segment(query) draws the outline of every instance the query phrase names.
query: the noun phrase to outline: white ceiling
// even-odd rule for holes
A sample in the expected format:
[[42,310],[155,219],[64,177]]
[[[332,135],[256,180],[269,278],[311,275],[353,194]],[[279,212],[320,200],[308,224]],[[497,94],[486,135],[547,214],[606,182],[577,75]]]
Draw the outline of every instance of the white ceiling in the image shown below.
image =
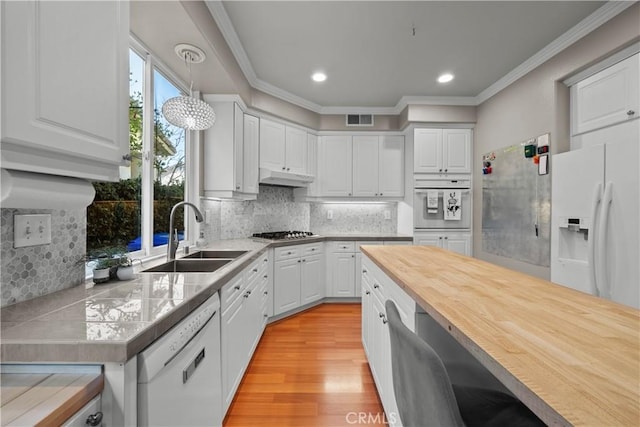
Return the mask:
[[[222,11],[213,14],[246,73],[252,74],[260,89],[294,99],[298,98],[323,107],[393,107],[405,96],[454,97],[475,97],[588,16],[605,3],[600,1],[470,1],[412,1],[408,2],[392,1],[224,1]],[[454,82],[443,85],[436,83],[437,76],[446,70],[456,75]],[[324,70],[329,78],[322,84],[311,82],[310,75],[317,70]],[[233,27],[223,28],[224,20]]]

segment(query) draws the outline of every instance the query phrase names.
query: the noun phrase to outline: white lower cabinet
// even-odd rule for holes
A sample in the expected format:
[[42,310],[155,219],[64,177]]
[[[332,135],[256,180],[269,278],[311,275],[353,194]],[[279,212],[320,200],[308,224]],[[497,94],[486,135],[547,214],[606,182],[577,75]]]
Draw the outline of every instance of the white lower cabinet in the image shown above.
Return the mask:
[[265,252],[240,273],[221,288],[221,341],[223,413],[226,413],[245,372],[249,362],[262,334],[266,321],[265,313],[268,315],[268,303],[271,290],[271,259],[270,252]]
[[75,427],[98,426],[102,426],[101,398],[100,394],[94,398],[65,422],[62,426],[65,427]]
[[471,232],[457,232],[435,231],[420,231],[414,233],[414,245],[437,246],[463,255],[470,256],[472,255],[471,237]]
[[324,243],[320,242],[300,245],[288,246],[276,248],[274,252],[274,281],[273,314],[278,315],[294,309],[303,305],[322,299],[325,295],[324,289],[325,285]]
[[381,270],[364,254],[362,260],[361,280],[362,286],[362,338],[365,351],[374,379],[375,383],[385,411],[386,417],[390,425],[395,426],[401,425],[394,393],[391,363],[390,340],[386,317],[385,304],[388,299],[392,300],[398,308],[402,320],[409,329],[415,332],[415,318],[416,306],[412,298],[407,294]]

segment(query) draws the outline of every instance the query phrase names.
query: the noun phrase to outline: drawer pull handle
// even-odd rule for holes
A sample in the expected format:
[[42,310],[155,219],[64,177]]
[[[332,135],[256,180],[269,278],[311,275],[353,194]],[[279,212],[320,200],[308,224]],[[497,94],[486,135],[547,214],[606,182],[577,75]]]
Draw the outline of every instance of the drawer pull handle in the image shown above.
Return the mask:
[[370,291],[367,290],[365,293],[366,295],[370,295]]
[[235,285],[237,286],[234,286],[234,290],[240,290],[240,286],[239,285]]
[[92,426],[96,426],[100,425],[103,418],[103,413],[99,411],[94,414],[89,415],[86,420],[85,424]]
[[364,269],[363,268],[362,273],[366,274],[368,272],[366,271],[368,270]]
[[264,295],[268,295],[268,291],[264,291]]
[[629,110],[626,114],[629,116],[633,116],[635,113],[635,111],[633,110]]
[[263,278],[266,279],[268,278],[268,275],[264,275]]
[[290,255],[293,253],[290,251],[286,253],[289,255]]
[[379,288],[379,284],[374,284],[374,289],[378,289]]
[[251,271],[256,272],[258,272],[258,270],[259,269],[255,268]]

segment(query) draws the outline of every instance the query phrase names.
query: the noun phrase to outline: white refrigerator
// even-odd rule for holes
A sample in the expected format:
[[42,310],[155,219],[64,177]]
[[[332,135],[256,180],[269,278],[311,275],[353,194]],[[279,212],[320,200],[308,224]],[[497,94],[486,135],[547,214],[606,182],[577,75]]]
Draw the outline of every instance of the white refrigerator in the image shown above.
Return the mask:
[[571,151],[553,156],[552,165],[551,280],[556,283],[640,309],[640,178],[640,141],[635,140],[626,142],[615,141]]

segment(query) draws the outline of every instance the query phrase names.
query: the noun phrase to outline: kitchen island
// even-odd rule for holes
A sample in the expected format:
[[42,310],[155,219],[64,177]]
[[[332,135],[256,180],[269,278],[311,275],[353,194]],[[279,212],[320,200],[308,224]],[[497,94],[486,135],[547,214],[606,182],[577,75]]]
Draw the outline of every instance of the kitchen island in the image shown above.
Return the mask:
[[361,251],[415,301],[419,308],[434,319],[513,393],[548,425],[636,426],[640,424],[640,314],[638,310],[563,287],[541,279],[438,248],[423,246],[362,246]]

